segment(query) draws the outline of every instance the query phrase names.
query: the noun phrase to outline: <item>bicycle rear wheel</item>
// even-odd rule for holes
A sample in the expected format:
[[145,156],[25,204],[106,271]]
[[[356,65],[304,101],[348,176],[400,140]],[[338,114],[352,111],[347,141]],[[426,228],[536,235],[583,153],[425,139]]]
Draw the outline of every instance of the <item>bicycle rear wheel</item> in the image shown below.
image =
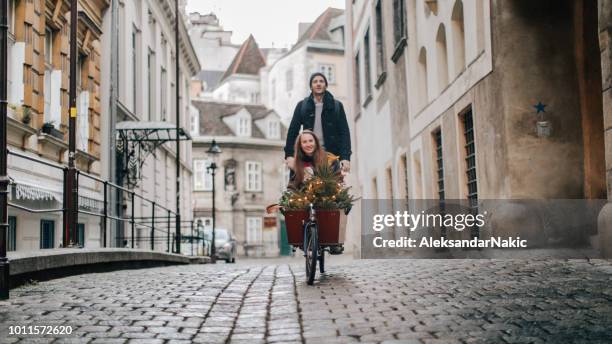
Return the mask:
[[313,284],[316,272],[317,262],[318,245],[317,228],[314,224],[306,227],[307,232],[306,238],[305,255],[306,277],[308,286]]

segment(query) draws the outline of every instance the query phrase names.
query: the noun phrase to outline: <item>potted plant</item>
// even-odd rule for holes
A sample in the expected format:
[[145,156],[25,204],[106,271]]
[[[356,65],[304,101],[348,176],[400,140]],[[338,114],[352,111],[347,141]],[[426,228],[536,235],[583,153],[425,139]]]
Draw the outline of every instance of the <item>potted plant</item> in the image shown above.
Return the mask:
[[54,121],[48,121],[43,124],[42,128],[42,132],[46,134],[50,135],[61,140],[63,140],[64,136],[63,132],[55,128]]
[[21,122],[24,124],[29,125],[31,121],[31,112],[30,108],[26,106],[23,106],[21,107],[22,111]]

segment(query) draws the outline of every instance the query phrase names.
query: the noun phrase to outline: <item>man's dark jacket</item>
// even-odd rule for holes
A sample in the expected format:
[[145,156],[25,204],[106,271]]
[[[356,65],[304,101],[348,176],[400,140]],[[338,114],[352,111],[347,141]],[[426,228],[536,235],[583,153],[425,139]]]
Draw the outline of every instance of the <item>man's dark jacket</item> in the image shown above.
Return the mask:
[[[344,109],[342,103],[334,99],[331,93],[326,91],[323,97],[323,110],[321,116],[325,150],[334,154],[340,156],[340,160],[350,160],[351,153],[351,144],[349,128]],[[288,130],[286,144],[284,149],[285,153],[285,157],[293,157],[294,153],[294,145],[302,124],[304,129],[313,130],[315,119],[315,107],[313,94],[298,103],[296,107]]]

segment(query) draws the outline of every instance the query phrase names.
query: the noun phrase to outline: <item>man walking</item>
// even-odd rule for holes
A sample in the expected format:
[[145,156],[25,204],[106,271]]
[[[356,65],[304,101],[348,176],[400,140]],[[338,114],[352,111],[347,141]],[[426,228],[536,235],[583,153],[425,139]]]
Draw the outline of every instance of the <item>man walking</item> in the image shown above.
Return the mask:
[[288,167],[293,170],[294,164],[293,158],[295,141],[300,131],[300,127],[311,130],[316,134],[326,151],[338,156],[341,162],[341,168],[343,173],[348,173],[350,169],[351,144],[349,128],[348,124],[342,103],[334,98],[332,94],[327,91],[328,82],[325,76],[321,73],[314,73],[310,78],[310,82],[311,95],[297,103],[288,131],[285,148],[285,159]]

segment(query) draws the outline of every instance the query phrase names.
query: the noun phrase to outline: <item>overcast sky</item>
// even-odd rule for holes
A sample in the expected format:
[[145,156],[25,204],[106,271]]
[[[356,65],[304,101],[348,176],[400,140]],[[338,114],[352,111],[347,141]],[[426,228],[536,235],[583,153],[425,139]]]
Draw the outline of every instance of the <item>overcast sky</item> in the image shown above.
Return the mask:
[[203,14],[214,12],[218,17],[222,26],[226,30],[233,31],[232,42],[239,45],[247,38],[249,34],[253,34],[260,48],[269,47],[287,47],[297,41],[298,23],[303,22],[313,22],[327,7],[332,7],[344,9],[345,0],[188,0],[187,7],[187,12],[199,12]]

